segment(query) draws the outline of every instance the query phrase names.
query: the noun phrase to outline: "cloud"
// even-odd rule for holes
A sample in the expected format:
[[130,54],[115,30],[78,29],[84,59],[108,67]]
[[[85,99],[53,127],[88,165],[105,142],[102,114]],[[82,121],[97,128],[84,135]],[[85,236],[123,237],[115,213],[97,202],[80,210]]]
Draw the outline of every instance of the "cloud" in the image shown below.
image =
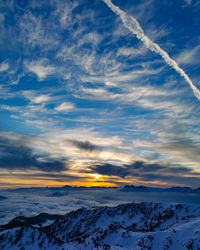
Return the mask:
[[94,83],[103,83],[108,86],[119,86],[120,88],[120,84],[129,82],[140,78],[148,75],[155,75],[161,72],[162,70],[162,68],[159,68],[155,69],[141,69],[129,71],[126,74],[125,72],[121,73],[117,72],[114,74],[113,73],[100,76],[82,76],[81,79],[82,81]]
[[183,51],[177,56],[176,61],[181,64],[188,65],[198,65],[199,61],[200,53],[200,45],[199,45],[195,47],[190,49],[187,49]]
[[192,4],[192,0],[184,0],[185,4],[187,5],[191,5]]
[[2,99],[6,99],[4,100],[9,99],[11,99],[16,97],[16,93],[13,92],[9,87],[4,85],[0,85],[0,98]]
[[93,151],[98,151],[100,150],[99,146],[95,146],[97,145],[91,143],[88,141],[83,141],[71,140],[70,142],[76,147],[81,150],[86,151],[92,152]]
[[58,112],[63,113],[71,111],[75,109],[75,105],[72,103],[68,102],[64,102],[59,105],[55,107],[55,110]]
[[34,149],[28,146],[26,142],[21,138],[15,138],[11,136],[8,137],[4,136],[0,136],[0,168],[10,170],[32,170],[36,169],[47,172],[60,172],[66,169],[67,168],[66,163],[66,159],[58,159],[60,160],[55,159],[48,155],[42,153],[34,152]]
[[[173,167],[156,163],[151,163],[139,161],[136,161],[130,164],[119,165],[109,164],[96,164],[95,166],[91,166],[90,169],[92,172],[107,176],[114,176],[122,178],[129,179],[133,178],[137,180],[146,181],[162,181],[170,183],[190,183],[190,186],[194,184],[189,182],[194,179],[196,184],[198,182],[200,177],[200,173],[195,172],[194,173],[192,169],[185,167],[181,166]],[[188,182],[187,181],[187,177],[188,179],[189,177]]]
[[[9,139],[8,141],[13,140],[13,145],[21,144],[25,147],[27,147],[32,150],[37,159],[41,160],[52,159],[60,161],[65,163],[65,159],[68,159],[67,166],[75,165],[79,168],[85,168],[88,162],[98,161],[103,162],[107,161],[110,162],[121,162],[122,164],[132,162],[133,156],[128,153],[124,153],[124,150],[127,149],[122,140],[119,136],[113,136],[109,137],[100,133],[85,128],[69,129],[68,130],[61,128],[49,128],[48,125],[49,122],[47,120],[46,124],[42,124],[42,126],[47,125],[43,132],[43,136],[21,136],[17,134],[7,135],[2,134],[2,136]],[[34,123],[34,127],[38,126],[41,124]],[[20,139],[22,142],[20,144]]]
[[[8,51],[8,55],[16,55],[16,57],[3,59],[11,65],[8,71],[2,74],[2,86],[0,86],[0,94],[2,101],[0,107],[3,117],[1,127],[21,133],[27,133],[25,146],[31,149],[37,160],[55,160],[63,162],[62,158],[67,158],[73,169],[86,171],[91,164],[109,164],[121,167],[134,161],[147,158],[163,160],[163,164],[182,165],[197,169],[199,160],[197,146],[193,147],[188,144],[183,147],[182,143],[168,141],[169,137],[179,132],[172,130],[171,125],[175,120],[182,120],[186,125],[191,137],[197,138],[199,122],[198,114],[200,110],[198,104],[191,99],[187,87],[182,79],[176,80],[175,75],[169,75],[170,68],[163,66],[162,58],[159,58],[133,37],[131,33],[120,24],[121,20],[110,15],[104,15],[104,3],[95,1],[86,4],[81,0],[77,9],[77,1],[70,0],[66,2],[53,0],[48,2],[29,1],[24,10],[20,4],[13,5],[12,12],[8,10],[9,16],[13,16],[15,23],[10,23],[5,13],[6,33],[1,36],[4,44],[9,44],[1,49]],[[148,0],[132,4],[127,2],[124,6],[131,12],[136,13],[138,19],[148,26],[147,34],[151,38],[160,41],[166,33],[164,25],[156,28],[151,24],[159,7],[155,0]],[[182,55],[183,61],[188,63],[193,61],[193,56]],[[147,141],[147,144],[138,146],[134,144],[137,139]],[[19,85],[11,85],[14,79],[18,79],[20,74]],[[166,3],[163,8],[174,7]],[[171,42],[172,31],[168,36]],[[11,45],[4,41],[13,41]],[[39,81],[45,79],[42,85]],[[192,71],[195,75],[195,66]],[[96,7],[100,7],[98,12]]]
[[80,41],[80,46],[82,45],[91,44],[92,46],[96,46],[100,43],[101,39],[101,36],[96,32],[90,32],[86,34],[85,34]]
[[[43,188],[37,188],[15,189],[17,186],[11,186],[12,184],[9,185],[14,189],[6,190],[2,191],[8,199],[2,212],[1,211],[0,223],[1,225],[7,223],[15,217],[20,216],[30,216],[37,215],[44,212],[51,214],[65,214],[73,210],[77,210],[81,207],[91,207],[98,206],[102,205],[102,201],[101,197],[104,195],[105,196],[108,191],[106,189],[105,193],[97,195],[97,192],[92,192],[92,189],[90,192],[86,193],[79,192],[77,197],[77,191],[70,190],[69,194],[66,190],[58,188],[53,187]],[[109,200],[104,200],[104,205],[109,203],[110,205],[115,199],[109,194]],[[64,198],[60,196],[55,197],[52,195],[56,193],[66,194]],[[60,184],[64,186],[64,182]],[[24,187],[26,186],[24,183]]]
[[4,14],[0,13],[0,27],[2,25],[5,19],[5,18]]
[[[167,86],[159,87],[151,85],[147,85],[141,86],[137,84],[127,83],[126,81],[119,85],[118,83],[124,78],[119,77],[115,77],[115,82],[114,79],[105,76],[104,81],[106,81],[106,79],[111,86],[91,87],[84,87],[80,88],[78,94],[77,92],[77,97],[84,99],[95,100],[107,101],[123,106],[130,105],[133,107],[141,108],[147,110],[158,111],[163,112],[166,116],[171,117],[175,115],[186,114],[193,111],[193,105],[189,105],[180,101],[177,97],[185,92],[179,89],[170,90]],[[87,80],[95,82],[96,77],[88,77]],[[117,91],[110,88],[112,85],[113,82],[117,87]],[[132,77],[128,76],[129,80]]]
[[0,110],[5,110],[11,112],[19,112],[20,111],[20,107],[18,106],[3,105],[0,105]]
[[138,56],[143,56],[147,51],[147,49],[143,46],[141,46],[137,48],[131,47],[122,47],[118,48],[117,52],[117,56],[129,57]]
[[55,17],[58,18],[60,24],[63,30],[68,29],[69,29],[71,24],[73,23],[73,14],[72,14],[74,10],[78,5],[78,2],[76,1],[68,1],[66,2],[59,1],[55,2]]
[[196,165],[196,169],[198,169],[200,160],[200,145],[197,135],[193,140],[191,135],[190,138],[187,138],[187,136],[183,136],[183,135],[178,136],[180,132],[179,129],[176,130],[177,134],[176,136],[174,132],[174,135],[172,136],[168,136],[168,138],[160,145],[158,150],[163,151],[170,154],[174,155],[177,158],[181,158],[181,161],[190,163],[194,168]]
[[6,62],[2,62],[0,65],[0,73],[3,72],[7,71],[9,68],[10,67],[8,63]]
[[142,41],[144,45],[152,51],[160,55],[169,66],[175,69],[175,70],[180,76],[184,78],[191,88],[195,96],[200,100],[200,92],[189,77],[182,68],[180,68],[176,61],[173,60],[167,53],[167,52],[162,49],[159,45],[154,42],[147,36],[145,34],[142,28],[138,22],[134,17],[130,16],[129,16],[117,6],[113,4],[110,0],[103,0],[107,5],[114,13],[120,17],[125,27],[131,32],[140,40]]
[[30,91],[26,90],[28,91],[23,91],[22,93],[25,97],[25,98],[29,99],[32,103],[37,104],[45,103],[51,101],[53,99],[50,95],[46,94],[40,94],[34,91]]
[[[198,172],[200,157],[199,146],[200,135],[198,129],[198,119],[192,116],[189,110],[185,110],[183,115],[178,115],[176,119],[173,115],[170,117],[163,117],[161,120],[159,115],[156,114],[152,120],[147,117],[142,121],[141,119],[137,122],[132,123],[137,131],[139,130],[142,135],[139,140],[133,140],[133,147],[136,151],[140,151],[143,155],[147,155],[155,159],[164,159],[166,162],[166,164],[177,166],[186,166]],[[144,139],[143,135],[147,132],[153,137]],[[188,116],[190,117],[190,121],[188,121]]]
[[32,73],[36,75],[40,81],[41,80],[42,80],[54,74],[55,74],[56,70],[57,69],[53,66],[48,64],[48,61],[45,59],[41,59],[38,61],[26,62],[25,65],[27,70]]
[[79,168],[85,168],[88,162],[98,161],[101,162],[106,162],[104,161],[112,162],[129,163],[135,157],[128,152],[124,152],[127,148],[127,144],[125,147],[123,140],[118,136],[107,136],[98,132],[93,131],[90,129],[83,128],[71,129],[51,129],[53,130],[47,128],[44,130],[43,137],[31,138],[33,137],[27,139],[31,146],[37,149],[45,150],[46,154],[54,156],[58,159],[67,157],[70,160]]
[[[28,8],[22,15],[21,13],[18,23],[20,30],[20,34],[19,41],[30,51],[34,51],[35,53],[35,48],[39,48],[43,50],[44,51],[53,50],[59,46],[59,40],[57,35],[55,31],[55,26],[53,25],[49,25],[49,23],[54,23],[54,16],[52,15],[48,18],[48,22],[42,15],[36,15],[33,10],[34,9],[30,4]],[[43,8],[47,8],[46,7],[44,2]],[[51,2],[50,5],[51,7]]]

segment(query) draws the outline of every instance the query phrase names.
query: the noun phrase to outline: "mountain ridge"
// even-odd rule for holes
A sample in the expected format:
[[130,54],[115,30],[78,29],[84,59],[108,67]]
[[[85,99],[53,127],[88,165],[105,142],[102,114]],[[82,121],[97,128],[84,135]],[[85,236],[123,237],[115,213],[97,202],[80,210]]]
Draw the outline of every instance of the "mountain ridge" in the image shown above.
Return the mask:
[[83,208],[73,211],[54,221],[51,225],[39,228],[31,226],[16,228],[4,231],[0,233],[0,249],[11,250],[39,250],[44,249],[59,250],[78,250],[109,249],[116,250],[120,249],[133,250],[156,250],[160,249],[167,250],[199,250],[200,244],[200,206],[176,204],[152,203],[129,203],[111,207],[96,207],[91,209]]
[[[138,185],[128,184],[130,185],[118,186],[114,187],[94,186],[89,187],[85,186],[73,186],[67,185],[63,186],[51,187],[28,187],[24,188],[8,189],[0,189],[0,191],[17,191],[36,190],[44,190],[46,189],[58,191],[76,191],[95,190],[100,190],[104,189],[113,190],[111,189],[122,191],[141,191],[170,192],[183,192],[200,193],[200,187],[194,188],[187,186],[172,186],[168,187],[148,186]],[[6,197],[0,196],[0,198],[2,197],[2,199],[8,197]]]

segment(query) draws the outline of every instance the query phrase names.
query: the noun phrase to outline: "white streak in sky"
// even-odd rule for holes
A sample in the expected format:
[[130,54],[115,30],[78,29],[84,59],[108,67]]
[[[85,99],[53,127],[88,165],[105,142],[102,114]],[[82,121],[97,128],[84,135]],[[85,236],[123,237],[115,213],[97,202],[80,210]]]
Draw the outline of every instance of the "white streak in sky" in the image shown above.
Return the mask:
[[156,53],[160,55],[168,65],[175,69],[185,80],[190,86],[194,94],[197,98],[199,101],[200,99],[200,92],[189,77],[181,67],[180,69],[180,67],[176,61],[171,58],[170,57],[161,47],[150,39],[144,32],[142,28],[138,22],[134,17],[128,15],[122,10],[117,6],[113,4],[111,0],[103,0],[107,5],[115,14],[119,16],[123,23],[126,28],[135,35],[138,39],[142,41],[147,48]]

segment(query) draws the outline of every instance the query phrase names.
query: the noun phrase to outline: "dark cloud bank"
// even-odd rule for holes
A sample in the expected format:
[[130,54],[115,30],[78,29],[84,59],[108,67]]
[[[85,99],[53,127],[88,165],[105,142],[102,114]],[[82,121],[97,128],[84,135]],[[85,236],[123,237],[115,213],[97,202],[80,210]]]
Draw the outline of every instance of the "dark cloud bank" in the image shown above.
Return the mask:
[[140,161],[133,162],[135,163],[119,166],[111,164],[106,164],[98,165],[91,167],[91,171],[103,175],[112,176],[116,176],[122,178],[131,177],[135,177],[143,181],[162,181],[183,184],[198,185],[200,176],[200,174],[194,173],[192,169],[185,167],[170,167],[158,164],[150,164]]
[[66,159],[54,159],[50,157],[47,155],[34,153],[33,149],[27,146],[25,142],[23,140],[7,138],[2,136],[0,136],[0,168],[11,170],[17,170],[15,169],[21,170],[38,169],[42,171],[51,172],[59,172],[65,170],[67,167],[64,161]]
[[[0,136],[0,168],[10,170],[31,170],[36,169],[42,172],[41,177],[49,179],[54,179],[62,181],[72,180],[78,178],[69,174],[63,174],[62,171],[69,170],[67,158],[62,158],[56,159],[48,155],[36,153],[35,150],[28,146],[26,140],[22,138],[18,139],[4,136]],[[177,167],[171,167],[156,163],[148,163],[140,161],[137,161],[130,164],[127,164],[120,166],[108,163],[99,163],[91,165],[89,169],[85,169],[85,173],[96,173],[108,176],[116,176],[122,178],[134,177],[135,178],[142,181],[159,181],[168,183],[172,183],[192,185],[199,185],[200,173],[194,173],[192,169],[183,166]],[[89,152],[100,150],[98,146],[87,141],[78,141],[74,140],[70,141],[74,146],[81,150]],[[36,174],[36,178],[40,177]]]

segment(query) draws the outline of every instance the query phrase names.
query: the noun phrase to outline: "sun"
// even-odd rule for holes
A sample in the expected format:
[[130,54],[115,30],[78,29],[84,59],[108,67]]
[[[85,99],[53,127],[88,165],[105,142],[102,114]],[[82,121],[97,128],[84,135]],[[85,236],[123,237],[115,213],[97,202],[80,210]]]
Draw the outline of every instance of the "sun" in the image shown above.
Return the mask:
[[101,177],[101,175],[97,174],[93,174],[93,177],[97,180],[99,180]]

